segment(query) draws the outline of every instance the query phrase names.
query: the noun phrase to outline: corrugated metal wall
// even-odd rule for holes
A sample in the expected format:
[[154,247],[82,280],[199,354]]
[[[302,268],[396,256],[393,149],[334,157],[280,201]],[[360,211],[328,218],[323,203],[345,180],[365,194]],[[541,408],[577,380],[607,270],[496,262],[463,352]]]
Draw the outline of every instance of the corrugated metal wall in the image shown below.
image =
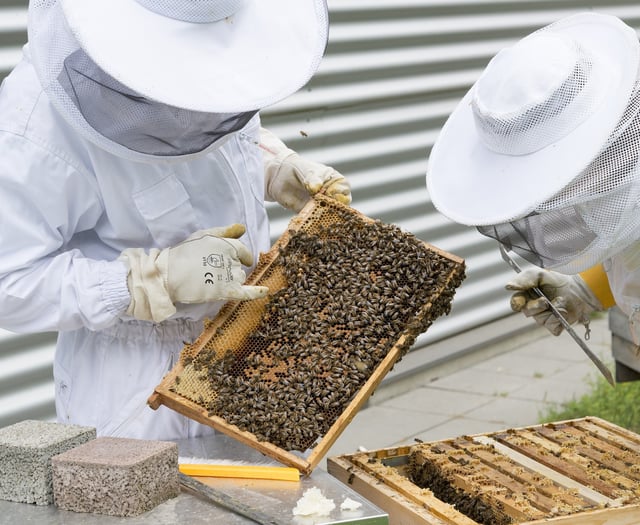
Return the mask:
[[[469,276],[458,292],[450,315],[437,321],[418,341],[413,351],[420,351],[426,344],[497,319],[509,314],[504,283],[511,273],[499,258],[495,245],[472,230],[451,223],[435,211],[426,194],[424,177],[429,151],[444,120],[495,53],[522,36],[565,15],[590,8],[619,16],[636,28],[640,25],[640,6],[634,1],[589,2],[573,0],[329,0],[331,25],[329,50],[316,76],[305,89],[263,113],[264,124],[305,156],[332,165],[349,177],[353,186],[354,206],[368,216],[396,224],[436,246],[466,259]],[[22,337],[0,332],[0,426],[29,417],[43,418],[52,413],[53,390],[51,380],[52,335]],[[0,77],[19,60],[21,44],[25,41],[26,1],[0,0]],[[291,215],[275,206],[270,207],[273,239],[282,233]],[[452,354],[464,349],[451,348]]]
[[[53,342],[55,337],[51,334],[39,334],[26,336],[13,334],[0,330],[0,427],[13,422],[29,418],[38,419],[46,419],[54,416],[53,399],[54,394],[52,376]],[[0,79],[4,77],[20,59],[22,47],[26,41],[27,0],[0,0]],[[0,222],[3,214],[0,210]]]

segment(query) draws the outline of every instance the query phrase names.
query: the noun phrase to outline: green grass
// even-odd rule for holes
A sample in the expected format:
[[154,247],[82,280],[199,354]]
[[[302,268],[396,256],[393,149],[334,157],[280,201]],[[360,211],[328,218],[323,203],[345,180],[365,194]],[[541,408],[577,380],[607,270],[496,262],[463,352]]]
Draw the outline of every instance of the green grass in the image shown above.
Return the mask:
[[591,391],[581,397],[562,404],[558,410],[550,410],[540,416],[541,423],[574,419],[590,416],[599,417],[619,426],[623,427],[635,432],[640,432],[640,381],[618,383],[614,388],[603,378],[599,376],[594,379],[588,379],[591,386]]

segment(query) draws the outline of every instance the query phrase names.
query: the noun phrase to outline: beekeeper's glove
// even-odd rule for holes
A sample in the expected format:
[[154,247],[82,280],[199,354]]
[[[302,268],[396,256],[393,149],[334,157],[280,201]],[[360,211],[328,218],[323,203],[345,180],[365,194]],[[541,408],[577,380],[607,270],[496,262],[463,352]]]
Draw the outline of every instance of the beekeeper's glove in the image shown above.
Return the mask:
[[569,276],[552,271],[537,269],[526,269],[507,284],[505,289],[515,291],[511,298],[510,305],[513,311],[522,313],[528,317],[533,317],[536,322],[554,335],[559,335],[563,329],[561,322],[554,316],[544,299],[539,297],[531,288],[538,287],[571,325],[578,321],[584,324],[588,324],[591,313],[603,310],[602,305],[579,275]]
[[346,178],[334,169],[325,165],[305,159],[289,148],[268,130],[261,128],[260,133],[260,146],[263,151],[265,178],[265,201],[276,201],[284,207],[296,212],[300,211],[312,196],[321,191],[326,195],[346,205],[351,204],[351,192],[350,185]]
[[159,322],[168,318],[176,312],[175,303],[201,303],[222,300],[248,300],[264,297],[268,292],[268,287],[243,285],[246,275],[241,265],[250,266],[254,260],[248,248],[237,239],[245,233],[245,226],[238,224],[198,231],[174,247],[162,249],[150,249],[147,254],[142,248],[132,248],[124,250],[119,259],[129,266],[128,285],[132,299],[126,313],[138,319]]

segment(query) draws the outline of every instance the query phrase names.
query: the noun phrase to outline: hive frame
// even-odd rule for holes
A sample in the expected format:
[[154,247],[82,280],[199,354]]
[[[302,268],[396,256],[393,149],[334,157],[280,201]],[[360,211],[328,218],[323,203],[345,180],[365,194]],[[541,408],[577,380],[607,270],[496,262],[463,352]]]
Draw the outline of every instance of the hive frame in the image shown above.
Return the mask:
[[[464,515],[453,506],[437,498],[430,489],[423,489],[411,482],[402,471],[407,464],[411,450],[422,445],[416,443],[331,457],[327,461],[327,471],[332,475],[389,513],[392,520],[419,525],[480,525],[476,521]],[[514,523],[514,525],[632,525],[640,522],[640,500],[623,504],[613,501],[610,506],[602,504],[603,508],[577,510],[571,514]],[[640,455],[640,435],[597,417],[587,417],[481,434],[466,436],[480,443],[504,433],[515,435],[537,428],[579,424],[589,425],[606,440],[611,435],[618,435],[621,440],[627,440],[634,444],[631,450]],[[516,452],[505,447],[501,452],[535,471],[539,471],[545,480],[552,480],[595,501],[608,499],[592,489],[568,478],[565,472],[548,468],[540,461],[543,456],[524,458]],[[456,438],[425,442],[429,444],[448,443]]]
[[[237,440],[286,465],[296,468],[304,475],[309,475],[322,459],[340,435],[373,393],[383,379],[406,350],[407,335],[403,334],[398,339],[382,361],[378,365],[340,415],[313,448],[309,449],[307,455],[289,451],[267,441],[258,440],[254,434],[230,424],[220,417],[209,414],[206,408],[172,391],[172,387],[185,368],[182,358],[163,379],[148,400],[149,406],[154,409],[164,405],[194,420],[209,426]],[[309,202],[301,212],[291,220],[287,229],[268,252],[260,255],[260,260],[254,271],[248,277],[245,284],[251,285],[260,284],[271,264],[277,258],[280,248],[287,244],[293,232],[300,230],[313,213],[316,206],[329,202],[335,207],[335,202],[323,196],[318,196]],[[186,345],[183,351],[195,355],[202,351],[219,328],[226,323],[243,304],[238,301],[232,301],[225,304],[216,317],[207,323],[205,329],[196,341],[190,345]],[[438,254],[453,263],[451,272],[446,276],[445,285],[461,281],[464,277],[464,260],[434,247],[427,243],[423,244],[430,251]],[[352,209],[350,210],[363,221],[369,222],[373,220]],[[434,307],[434,303],[427,303],[421,310],[426,314]]]

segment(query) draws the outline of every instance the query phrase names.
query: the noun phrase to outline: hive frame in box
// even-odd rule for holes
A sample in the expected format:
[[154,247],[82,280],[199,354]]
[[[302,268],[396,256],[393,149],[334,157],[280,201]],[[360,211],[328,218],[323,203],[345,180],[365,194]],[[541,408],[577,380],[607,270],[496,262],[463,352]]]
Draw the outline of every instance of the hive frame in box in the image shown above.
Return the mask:
[[[259,440],[253,433],[245,431],[215,415],[211,415],[206,408],[190,399],[176,393],[176,378],[185,371],[185,358],[181,359],[163,379],[148,400],[148,404],[154,409],[164,405],[190,418],[220,431],[282,463],[296,468],[305,475],[310,474],[387,374],[411,344],[411,335],[403,333],[395,343],[329,429],[305,455],[290,451],[270,442]],[[264,284],[269,286],[271,292],[284,287],[286,283],[284,278],[269,274],[270,265],[277,259],[282,247],[286,246],[293,233],[299,231],[324,208],[341,208],[364,222],[375,222],[354,209],[345,207],[321,195],[310,201],[300,213],[291,220],[287,229],[270,250],[265,254],[261,254],[258,264],[246,281],[248,285]],[[196,341],[183,349],[182,358],[187,353],[193,357],[204,349],[209,341],[223,331],[221,327],[227,323],[233,323],[240,308],[253,308],[256,313],[255,329],[259,322],[269,299],[258,299],[246,302],[234,301],[226,303],[214,320],[206,323],[204,331]],[[447,286],[456,288],[464,277],[464,261],[460,258],[438,249],[424,242],[426,249],[451,263],[451,270],[445,277],[440,292],[447,290]],[[421,314],[425,315],[432,310],[437,311],[443,301],[450,302],[452,295],[438,294],[435,300],[422,307]],[[247,331],[242,335],[245,339],[248,335]]]
[[[479,525],[476,521],[459,512],[454,506],[439,499],[428,489],[422,489],[405,476],[403,470],[413,449],[423,444],[413,444],[327,458],[327,469],[329,473],[387,512],[392,522],[416,525]],[[635,502],[625,503],[610,499],[598,491],[573,478],[571,473],[553,465],[554,461],[550,449],[546,455],[522,455],[517,446],[513,449],[500,444],[500,435],[519,436],[537,429],[572,427],[581,428],[606,441],[623,443],[640,458],[640,435],[596,417],[586,417],[579,419],[562,421],[483,434],[475,434],[464,438],[495,447],[499,454],[504,454],[540,477],[539,484],[553,482],[580,495],[594,504],[603,508],[582,509],[570,514],[527,521],[516,521],[512,525],[634,525],[640,522],[640,495]],[[435,445],[452,442],[457,438],[429,442],[424,445]],[[615,464],[615,458],[610,458],[609,463]]]

